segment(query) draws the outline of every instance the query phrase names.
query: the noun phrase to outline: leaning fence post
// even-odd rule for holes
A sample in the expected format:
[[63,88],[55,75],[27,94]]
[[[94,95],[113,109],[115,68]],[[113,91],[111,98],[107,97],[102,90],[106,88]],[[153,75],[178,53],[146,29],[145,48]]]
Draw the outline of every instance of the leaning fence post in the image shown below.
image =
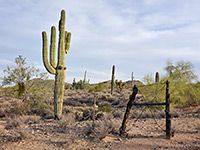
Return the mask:
[[136,85],[134,85],[133,90],[133,92],[131,96],[130,94],[130,99],[128,103],[126,108],[126,112],[125,112],[123,120],[122,125],[119,130],[120,132],[120,136],[126,136],[125,130],[127,122],[128,122],[128,118],[133,104],[133,102],[135,99],[136,95],[138,91],[138,87],[137,89]]
[[171,135],[171,127],[170,112],[170,101],[169,86],[169,82],[167,79],[166,86],[166,107],[165,111],[166,113],[166,138],[169,139],[170,139]]

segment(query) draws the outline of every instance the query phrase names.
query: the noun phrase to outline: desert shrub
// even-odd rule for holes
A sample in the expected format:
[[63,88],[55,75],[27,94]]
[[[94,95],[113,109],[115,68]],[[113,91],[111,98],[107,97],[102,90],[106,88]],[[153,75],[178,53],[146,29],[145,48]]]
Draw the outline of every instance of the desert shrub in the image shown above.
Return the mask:
[[[23,98],[23,102],[17,104],[10,108],[7,115],[12,115],[14,114],[19,115],[34,114],[34,113],[43,115],[44,113],[49,107],[53,102],[53,81],[47,80],[38,79],[34,79],[27,82],[26,83],[26,88],[23,95],[22,100]],[[5,96],[11,95],[9,96],[14,97],[17,95],[18,95],[17,86],[12,86],[14,87],[7,87],[2,89],[5,91],[3,94]]]
[[167,70],[167,75],[161,78],[161,82],[156,84],[153,82],[153,78],[152,75],[146,75],[143,80],[146,86],[139,86],[139,90],[140,94],[144,95],[145,100],[148,102],[154,101],[165,102],[165,84],[168,79],[169,81],[169,88],[170,98],[172,105],[172,107],[177,107],[181,108],[191,106],[196,106],[200,104],[200,84],[199,82],[195,83],[197,78],[193,70],[193,65],[189,62],[182,61],[178,61],[178,62],[174,64],[171,62],[167,62],[167,67],[165,67],[166,72]]
[[46,114],[44,113],[51,107],[49,106],[53,104],[53,96],[54,82],[50,80],[35,79],[30,81],[26,84],[28,85],[26,90],[23,96],[23,99],[24,103],[27,103],[30,109],[30,112],[33,114],[37,114],[42,116]]
[[7,124],[5,128],[8,129],[19,127],[23,125],[24,124],[32,124],[39,123],[41,118],[41,117],[34,115],[30,116],[24,115],[20,116],[14,116],[7,119]]
[[104,93],[106,94],[100,92],[100,93],[97,94],[97,99],[100,100],[108,101],[109,99],[110,97],[111,99],[112,95],[108,93]]
[[111,105],[107,105],[103,106],[98,106],[98,110],[100,111],[107,112],[111,112],[113,110]]
[[79,108],[75,110],[74,111],[76,118],[76,120],[81,121],[87,120],[92,118],[92,111],[93,113],[92,108],[85,108],[81,107],[83,108]]
[[98,92],[108,88],[103,82],[102,82],[98,83],[99,84],[95,87],[89,87],[88,90],[91,91]]
[[170,98],[172,103],[174,107],[179,107],[181,108],[191,106],[196,106],[200,104],[200,85],[199,83],[193,84],[195,83],[190,83],[188,84],[184,81],[174,82],[176,81],[170,80]]
[[18,87],[17,86],[13,86],[11,87],[4,87],[6,88],[1,87],[0,94],[0,96],[6,96],[10,95],[14,97],[17,97],[18,95]]
[[39,115],[43,115],[45,112],[49,107],[48,103],[40,97],[36,97],[36,99],[30,100],[28,101],[29,107],[30,105],[31,112]]
[[111,105],[119,105],[120,103],[120,101],[118,100],[114,101],[113,101]]
[[63,112],[63,114],[72,113],[73,111],[73,107],[66,105],[68,106],[63,106],[62,114]]
[[112,113],[115,119],[116,118],[122,118],[123,116],[123,112],[119,110],[116,110],[112,112]]
[[31,110],[28,104],[26,102],[24,103],[19,103],[10,108],[10,110],[8,111],[6,115],[8,116],[19,115],[27,115],[31,113]]
[[75,89],[81,89],[81,90],[89,88],[89,81],[87,82],[83,82],[85,81],[81,80],[75,84]]
[[75,121],[75,117],[76,117],[74,113],[65,113],[67,114],[63,114],[62,117],[58,122],[59,126],[61,127],[65,127],[69,125],[70,124],[74,123]]
[[116,133],[116,130],[118,130],[118,128],[114,121],[113,122],[113,118],[109,115],[103,115],[101,119],[102,120],[96,121],[95,121],[93,125],[93,122],[89,121],[87,122],[86,127],[85,125],[82,129],[81,135],[85,137],[86,136],[90,139],[94,141],[99,141],[106,137],[108,134],[112,133]]
[[72,85],[68,83],[65,83],[65,88],[66,90],[71,89],[72,89]]

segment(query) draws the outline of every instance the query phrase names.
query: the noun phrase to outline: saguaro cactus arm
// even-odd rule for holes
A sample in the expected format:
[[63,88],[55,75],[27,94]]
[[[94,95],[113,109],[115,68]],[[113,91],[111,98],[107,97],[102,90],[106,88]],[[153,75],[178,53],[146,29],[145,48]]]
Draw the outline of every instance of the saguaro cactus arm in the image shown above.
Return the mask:
[[65,53],[67,54],[68,53],[70,48],[71,34],[70,32],[65,31]]
[[56,70],[53,68],[49,62],[48,57],[48,48],[47,44],[48,46],[47,41],[47,34],[44,30],[42,33],[43,43],[43,61],[44,65],[48,72],[52,74],[56,74]]
[[56,62],[55,58],[56,52],[56,28],[57,27],[53,26],[51,28],[51,37],[50,52],[50,63],[55,70],[56,67]]

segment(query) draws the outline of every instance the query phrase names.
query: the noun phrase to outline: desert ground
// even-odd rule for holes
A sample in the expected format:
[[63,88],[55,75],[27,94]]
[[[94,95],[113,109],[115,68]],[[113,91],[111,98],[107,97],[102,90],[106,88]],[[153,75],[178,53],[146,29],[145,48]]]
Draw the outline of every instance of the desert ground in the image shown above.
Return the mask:
[[[121,93],[115,91],[113,95],[110,95],[110,89],[105,89],[101,91],[97,92],[86,90],[73,90],[69,89],[65,90],[63,104],[63,115],[61,120],[54,120],[53,115],[53,97],[50,93],[48,100],[49,105],[48,109],[40,110],[42,109],[37,107],[30,113],[26,112],[29,108],[23,98],[17,98],[12,95],[7,94],[0,97],[0,150],[61,150],[88,150],[92,149],[99,150],[179,150],[200,150],[200,106],[191,107],[182,109],[174,108],[171,109],[172,131],[172,136],[170,140],[166,139],[164,129],[165,131],[165,115],[164,108],[159,109],[143,107],[133,107],[131,111],[126,129],[128,134],[127,137],[123,137],[119,136],[119,129],[122,123],[123,117],[126,109],[126,105],[129,99],[129,95],[132,93],[131,89],[123,89]],[[95,120],[92,120],[93,106],[93,102],[95,93],[97,95]],[[141,97],[138,93],[136,101],[141,101]]]

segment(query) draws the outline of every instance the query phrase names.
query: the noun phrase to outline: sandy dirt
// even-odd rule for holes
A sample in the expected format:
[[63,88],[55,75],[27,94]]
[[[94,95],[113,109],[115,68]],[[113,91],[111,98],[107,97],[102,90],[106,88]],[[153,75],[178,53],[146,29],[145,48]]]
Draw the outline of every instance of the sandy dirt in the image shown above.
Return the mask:
[[[88,150],[92,149],[99,150],[200,150],[200,107],[190,108],[182,110],[177,118],[172,118],[172,127],[173,137],[169,140],[165,138],[165,132],[162,130],[165,129],[165,118],[157,118],[156,121],[152,118],[141,118],[135,123],[136,119],[132,117],[129,121],[126,128],[128,135],[127,137],[119,137],[119,128],[121,125],[125,108],[121,102],[117,105],[113,102],[117,102],[119,97],[123,99],[123,95],[121,97],[118,95],[114,98],[103,101],[104,100],[99,101],[105,103],[112,102],[113,109],[120,111],[122,115],[121,117],[112,117],[109,119],[98,119],[94,122],[99,126],[92,136],[91,131],[92,119],[79,120],[73,119],[73,111],[77,107],[77,110],[84,106],[84,110],[86,105],[87,101],[93,98],[92,93],[89,93],[80,91],[76,94],[72,92],[65,92],[64,105],[72,105],[73,110],[72,112],[63,114],[63,119],[59,121],[53,119],[52,117],[46,118],[39,116],[23,116],[7,117],[5,116],[0,118],[0,150],[74,150]],[[6,109],[16,104],[16,100],[19,104],[19,99],[14,100],[11,96],[10,98],[0,97],[0,107]],[[107,132],[103,135],[104,131],[108,129],[108,125],[112,127],[112,131]],[[127,98],[131,91],[127,91],[127,93],[124,97]],[[80,102],[79,106],[74,106],[74,105]],[[87,106],[92,108],[92,104]],[[98,137],[93,139],[90,137]],[[75,101],[75,104],[71,103]]]

